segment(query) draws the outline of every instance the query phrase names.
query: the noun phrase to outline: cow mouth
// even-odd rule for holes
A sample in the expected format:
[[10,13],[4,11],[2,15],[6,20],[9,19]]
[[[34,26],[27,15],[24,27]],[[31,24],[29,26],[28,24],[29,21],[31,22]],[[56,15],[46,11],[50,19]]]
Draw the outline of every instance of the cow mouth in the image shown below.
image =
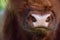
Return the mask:
[[47,27],[36,27],[32,28],[28,31],[30,32],[34,34],[36,35],[34,36],[41,37],[45,37],[47,35],[48,31],[52,31],[52,29]]
[[47,30],[45,31],[53,30],[51,28],[42,26],[43,27],[35,27],[34,30]]
[[43,27],[33,27],[29,30],[34,31],[42,31],[43,30],[48,31],[53,30],[51,28],[42,26]]

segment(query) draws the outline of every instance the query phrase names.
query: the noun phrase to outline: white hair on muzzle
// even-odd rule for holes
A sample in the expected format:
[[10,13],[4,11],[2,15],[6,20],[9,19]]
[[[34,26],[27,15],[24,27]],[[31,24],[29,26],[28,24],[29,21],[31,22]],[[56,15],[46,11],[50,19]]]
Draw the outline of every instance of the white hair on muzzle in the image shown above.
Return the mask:
[[41,15],[37,14],[32,14],[32,16],[34,16],[37,21],[35,22],[33,22],[33,26],[35,27],[39,26],[43,26],[48,27],[49,22],[46,22],[47,18],[52,14],[50,13],[48,14]]

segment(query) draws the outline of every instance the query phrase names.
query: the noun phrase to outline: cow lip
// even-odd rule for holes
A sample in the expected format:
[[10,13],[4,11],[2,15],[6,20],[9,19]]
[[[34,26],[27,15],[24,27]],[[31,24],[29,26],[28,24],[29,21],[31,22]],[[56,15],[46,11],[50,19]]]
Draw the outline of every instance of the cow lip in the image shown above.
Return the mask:
[[52,30],[51,28],[47,27],[35,27],[31,29],[36,30],[42,30],[43,29],[47,31]]

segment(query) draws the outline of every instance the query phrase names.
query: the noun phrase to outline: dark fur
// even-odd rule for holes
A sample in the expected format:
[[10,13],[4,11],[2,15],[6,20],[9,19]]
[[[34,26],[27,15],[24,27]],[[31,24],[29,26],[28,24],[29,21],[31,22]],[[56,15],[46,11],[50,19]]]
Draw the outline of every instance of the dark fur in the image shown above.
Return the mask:
[[[36,39],[36,37],[34,36],[35,35],[29,32],[25,31],[23,27],[25,26],[24,22],[27,24],[24,20],[26,15],[27,15],[28,15],[28,9],[29,11],[28,6],[30,6],[26,3],[28,3],[28,0],[9,0],[9,4],[7,6],[5,13],[4,25],[3,30],[3,36],[4,38],[2,39],[7,40],[40,40],[40,38]],[[56,35],[55,35],[55,31],[54,34],[52,37],[52,35],[51,35],[48,37],[47,38],[46,40],[50,40],[49,38],[49,37],[51,37],[53,38],[51,40],[54,39],[55,40],[60,40],[59,36],[60,37],[59,33],[60,34],[59,30],[57,28],[57,32]],[[58,26],[60,26],[60,23],[58,23],[59,25]],[[55,36],[57,37],[55,38],[53,37],[54,36]],[[28,24],[27,26],[29,26]],[[27,13],[27,14],[26,14],[26,13]],[[60,27],[59,27],[59,28],[60,28]]]

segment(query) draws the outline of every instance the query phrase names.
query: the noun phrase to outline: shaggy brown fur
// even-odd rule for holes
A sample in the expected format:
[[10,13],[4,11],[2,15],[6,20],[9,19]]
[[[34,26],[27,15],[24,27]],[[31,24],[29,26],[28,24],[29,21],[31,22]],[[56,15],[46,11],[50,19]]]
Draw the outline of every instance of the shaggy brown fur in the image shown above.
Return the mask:
[[[4,20],[3,35],[4,38],[3,38],[4,40],[60,40],[59,36],[60,37],[60,34],[59,34],[60,33],[59,30],[56,28],[57,29],[57,33],[56,33],[56,30],[52,31],[49,35],[48,37],[45,37],[44,39],[35,37],[35,35],[29,32],[25,31],[23,27],[25,26],[23,24],[24,23],[24,18],[25,16],[23,16],[28,14],[25,14],[25,12],[28,12],[29,10],[26,10],[29,9],[29,7],[35,8],[35,9],[44,10],[46,8],[48,9],[49,8],[50,9],[52,7],[53,4],[53,7],[52,10],[54,10],[55,11],[55,15],[56,15],[57,20],[56,19],[57,23],[56,23],[58,26],[57,27],[60,28],[59,26],[60,26],[60,23],[59,23],[60,18],[59,18],[60,7],[59,7],[60,5],[59,5],[59,1],[58,0],[34,0],[32,1],[32,0],[9,0],[8,5],[7,6],[5,14],[6,15]],[[50,3],[50,2],[52,2]],[[57,10],[59,10],[57,11]],[[59,24],[59,25],[58,24]],[[56,34],[55,34],[56,33]],[[55,37],[56,36],[56,37]]]

